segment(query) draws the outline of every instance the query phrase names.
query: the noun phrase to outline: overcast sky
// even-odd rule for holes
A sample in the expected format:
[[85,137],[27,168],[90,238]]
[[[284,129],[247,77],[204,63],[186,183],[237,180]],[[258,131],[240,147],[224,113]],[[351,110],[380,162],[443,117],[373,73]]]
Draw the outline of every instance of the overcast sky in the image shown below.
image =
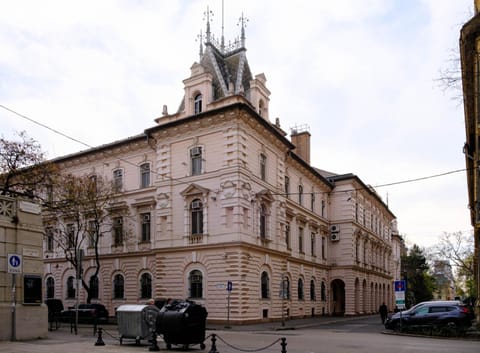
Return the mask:
[[[296,125],[308,125],[312,136],[312,165],[336,173],[354,173],[365,183],[376,186],[426,177],[420,181],[378,187],[377,191],[397,217],[400,232],[410,245],[432,246],[442,232],[470,231],[465,171],[434,178],[427,177],[464,169],[465,162],[462,150],[465,139],[463,107],[459,98],[460,90],[444,92],[437,81],[441,70],[452,67],[451,59],[458,56],[459,28],[473,16],[473,0],[344,0],[340,1],[224,0],[224,30],[226,42],[239,36],[238,20],[242,13],[248,18],[246,33],[247,56],[253,75],[264,72],[271,93],[270,117],[273,122],[277,116],[283,129],[289,132]],[[107,0],[97,1],[17,0],[2,1],[0,15],[0,105],[61,132],[84,143],[79,144],[0,107],[0,131],[4,137],[13,138],[15,132],[25,130],[53,158],[135,135],[152,126],[166,104],[171,114],[177,110],[183,95],[183,80],[188,77],[193,63],[198,60],[199,44],[197,36],[205,28],[204,14],[208,5],[213,12],[212,32],[220,37],[222,24],[222,0]]]

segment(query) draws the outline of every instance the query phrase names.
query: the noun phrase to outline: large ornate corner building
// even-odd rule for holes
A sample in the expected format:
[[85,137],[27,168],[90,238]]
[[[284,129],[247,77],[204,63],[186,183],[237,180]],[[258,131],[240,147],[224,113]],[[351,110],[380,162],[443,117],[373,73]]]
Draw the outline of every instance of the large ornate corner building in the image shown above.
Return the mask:
[[[338,175],[320,170],[310,165],[310,133],[305,129],[293,130],[289,141],[278,120],[272,123],[269,114],[270,95],[264,74],[252,75],[246,55],[244,26],[239,40],[227,47],[213,38],[207,19],[207,30],[200,48],[200,60],[191,67],[191,76],[184,81],[184,96],[177,113],[169,114],[166,107],[154,126],[133,137],[57,159],[57,163],[62,170],[81,175],[101,175],[113,180],[121,190],[121,197],[129,216],[115,220],[113,235],[101,237],[101,272],[98,279],[98,301],[106,305],[112,313],[121,304],[143,302],[149,298],[187,298],[206,306],[210,322],[224,322],[241,323],[320,315],[351,315],[376,312],[382,302],[394,306],[393,280],[400,278],[400,246],[402,241],[396,228],[396,218],[374,190],[352,174]],[[49,248],[45,243],[45,281],[47,296],[61,298],[67,305],[74,304],[74,271],[58,250]],[[92,277],[93,251],[85,247],[84,278]],[[227,314],[227,296],[230,310]],[[86,297],[82,291],[80,301]]]

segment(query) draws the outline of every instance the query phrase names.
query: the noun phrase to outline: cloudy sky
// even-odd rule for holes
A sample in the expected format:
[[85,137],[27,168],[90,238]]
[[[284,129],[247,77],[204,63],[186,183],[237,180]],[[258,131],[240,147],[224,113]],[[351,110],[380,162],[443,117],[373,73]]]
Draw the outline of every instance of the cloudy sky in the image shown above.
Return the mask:
[[[473,0],[344,0],[340,1],[224,0],[224,34],[227,42],[239,36],[238,20],[242,13],[248,18],[246,33],[247,58],[253,74],[265,73],[271,93],[270,118],[279,117],[282,128],[288,132],[293,126],[308,125],[312,138],[312,165],[337,173],[355,173],[367,184],[378,186],[377,191],[398,218],[399,229],[409,244],[433,245],[441,232],[470,231],[465,172],[465,162],[462,149],[465,139],[463,109],[458,90],[444,91],[437,80],[442,70],[451,68],[458,53],[459,29],[473,14]],[[166,103],[170,113],[177,110],[183,94],[182,80],[188,77],[191,65],[198,60],[199,43],[196,36],[205,28],[204,14],[208,6],[213,11],[212,32],[220,37],[222,25],[222,0],[91,0],[75,1],[53,0],[2,1],[0,15],[0,132],[4,137],[13,138],[15,132],[25,130],[52,158],[135,135],[152,126]],[[76,142],[32,122],[25,116],[83,143]],[[385,185],[419,178],[426,179],[389,186]]]

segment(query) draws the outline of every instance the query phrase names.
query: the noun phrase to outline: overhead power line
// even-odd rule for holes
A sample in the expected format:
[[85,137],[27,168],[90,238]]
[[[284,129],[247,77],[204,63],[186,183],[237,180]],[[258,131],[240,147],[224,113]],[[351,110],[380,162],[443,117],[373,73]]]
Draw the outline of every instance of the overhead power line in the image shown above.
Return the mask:
[[[42,123],[37,121],[36,120],[7,107],[1,104],[0,103],[0,107],[20,117],[66,138],[89,148],[96,148],[88,144]],[[421,181],[445,176],[461,172],[464,172],[468,170],[467,168],[462,168],[441,173],[415,178],[403,180],[372,186],[373,189],[379,188]],[[169,177],[165,177],[172,181],[178,182],[178,184],[184,184],[189,182]],[[137,166],[137,165],[125,159],[121,158],[117,158],[117,159],[133,166]],[[358,189],[352,189],[337,191],[342,193],[363,190],[360,188]],[[275,195],[287,195],[286,193],[272,193]],[[316,192],[313,194],[324,194],[329,192]],[[296,195],[299,193],[292,192],[287,194],[290,195]],[[156,171],[152,170],[151,169],[151,173],[159,175]],[[305,194],[309,194],[306,191]]]

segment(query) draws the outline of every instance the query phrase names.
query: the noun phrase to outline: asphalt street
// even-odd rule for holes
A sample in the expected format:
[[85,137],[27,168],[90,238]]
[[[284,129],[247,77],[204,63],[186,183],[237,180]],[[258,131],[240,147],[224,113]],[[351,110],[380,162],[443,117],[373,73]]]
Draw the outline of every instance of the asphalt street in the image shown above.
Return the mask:
[[[478,353],[480,349],[480,341],[463,339],[419,337],[393,334],[384,330],[377,315],[351,318],[332,318],[328,317],[287,321],[284,326],[279,322],[254,325],[234,326],[230,328],[220,325],[208,325],[206,332],[205,350],[201,350],[199,345],[189,346],[187,351],[214,353],[263,352],[267,353],[282,352],[309,353],[422,353],[430,352],[441,353]],[[147,352],[152,351],[152,345],[144,340],[137,346],[134,340],[126,340],[120,345],[118,329],[115,325],[108,325],[104,327],[102,339],[94,335],[91,327],[80,327],[77,335],[71,333],[68,325],[63,325],[58,330],[49,332],[48,338],[21,342],[0,341],[0,353],[58,353]],[[159,337],[158,344],[160,351],[167,351],[165,344]],[[174,345],[171,350],[175,352],[185,351],[184,347]],[[215,337],[215,343],[212,348],[212,337]],[[105,345],[97,345],[99,342]]]

